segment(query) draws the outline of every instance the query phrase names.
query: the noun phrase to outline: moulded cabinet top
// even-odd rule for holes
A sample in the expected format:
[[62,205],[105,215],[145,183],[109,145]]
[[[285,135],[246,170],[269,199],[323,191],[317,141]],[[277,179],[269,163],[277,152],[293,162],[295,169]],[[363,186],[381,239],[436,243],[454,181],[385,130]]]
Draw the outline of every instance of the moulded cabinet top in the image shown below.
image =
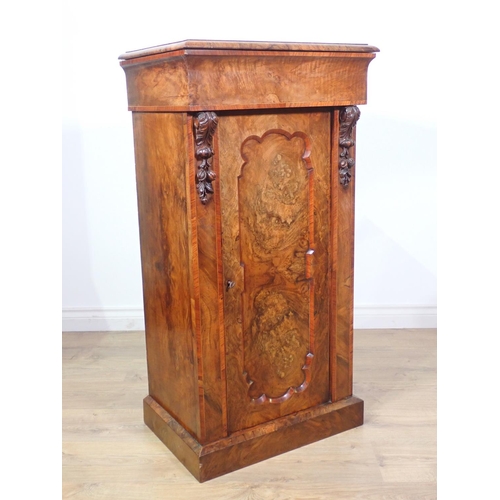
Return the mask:
[[187,40],[165,45],[128,52],[120,56],[120,63],[126,74],[129,109],[133,111],[170,112],[298,107],[341,106],[366,103],[367,67],[378,51],[377,47],[361,44],[334,44],[228,41]]
[[314,52],[359,52],[364,53],[379,52],[379,48],[365,44],[316,43],[304,42],[277,42],[255,41],[228,41],[206,40],[186,40],[127,52],[119,56],[119,59],[125,60],[188,49],[230,50],[271,51]]

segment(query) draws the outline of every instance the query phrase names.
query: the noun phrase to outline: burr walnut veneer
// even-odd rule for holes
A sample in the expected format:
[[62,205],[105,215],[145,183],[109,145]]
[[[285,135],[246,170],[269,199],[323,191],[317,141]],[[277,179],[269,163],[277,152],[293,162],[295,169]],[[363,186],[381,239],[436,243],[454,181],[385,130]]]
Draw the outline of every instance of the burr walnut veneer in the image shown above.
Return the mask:
[[126,74],[129,107],[133,116],[145,313],[149,392],[144,401],[145,422],[200,482],[357,426],[363,423],[363,402],[352,394],[352,355],[355,126],[360,114],[356,104],[365,104],[367,68],[378,49],[367,45],[197,41],[191,40],[123,54],[120,59]]

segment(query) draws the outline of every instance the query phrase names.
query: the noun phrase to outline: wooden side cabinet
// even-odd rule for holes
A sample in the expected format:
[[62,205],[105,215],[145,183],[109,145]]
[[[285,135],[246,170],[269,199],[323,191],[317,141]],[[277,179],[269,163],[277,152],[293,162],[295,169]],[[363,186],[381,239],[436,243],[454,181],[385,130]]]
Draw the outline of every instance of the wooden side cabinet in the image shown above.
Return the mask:
[[144,421],[199,481],[204,481],[363,424],[363,401],[352,395],[355,126],[360,114],[356,105],[366,103],[367,67],[379,49],[366,45],[242,42],[191,40],[122,54],[120,63],[126,74],[129,107],[133,116],[145,316],[149,394],[144,401]]

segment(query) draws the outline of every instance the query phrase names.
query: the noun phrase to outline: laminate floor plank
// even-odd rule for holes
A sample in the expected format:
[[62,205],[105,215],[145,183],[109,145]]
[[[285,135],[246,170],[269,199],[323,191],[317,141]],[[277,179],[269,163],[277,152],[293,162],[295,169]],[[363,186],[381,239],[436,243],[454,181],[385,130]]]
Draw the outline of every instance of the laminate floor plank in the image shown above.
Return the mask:
[[144,340],[144,332],[63,333],[63,395],[62,430],[63,498],[77,500],[161,500],[189,500],[201,497],[206,500],[436,500],[436,330],[355,330],[354,394],[365,401],[365,422],[363,426],[212,480],[200,485],[142,422],[142,399],[147,393],[147,376]]
[[400,483],[371,484],[338,488],[334,491],[327,485],[313,485],[309,488],[300,490],[294,483],[288,483],[279,478],[274,485],[260,484],[243,484],[239,482],[232,482],[222,485],[215,479],[200,486],[191,484],[180,487],[174,483],[131,482],[127,483],[66,483],[63,487],[64,498],[70,498],[74,500],[105,500],[117,498],[124,500],[151,499],[195,499],[202,495],[204,500],[288,500],[292,499],[309,500],[322,500],[326,499],[343,500],[436,500],[435,483],[410,483],[405,487]]

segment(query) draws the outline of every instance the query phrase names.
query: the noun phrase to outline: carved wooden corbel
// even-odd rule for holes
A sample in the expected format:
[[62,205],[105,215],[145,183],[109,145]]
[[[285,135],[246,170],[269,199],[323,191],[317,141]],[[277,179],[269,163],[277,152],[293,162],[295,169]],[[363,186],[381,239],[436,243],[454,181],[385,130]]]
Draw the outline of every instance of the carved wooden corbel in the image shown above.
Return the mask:
[[341,109],[340,114],[340,125],[339,144],[340,148],[339,161],[339,168],[340,182],[343,186],[347,186],[351,179],[351,169],[355,164],[355,160],[349,154],[351,148],[355,146],[355,142],[353,139],[353,130],[360,116],[360,109],[356,106],[349,106]]
[[196,158],[199,162],[196,176],[197,182],[197,191],[201,201],[205,205],[208,201],[208,195],[214,193],[212,182],[216,179],[216,175],[211,166],[211,159],[214,155],[213,144],[213,138],[218,122],[218,118],[214,112],[200,112],[193,121],[196,147],[195,154]]

